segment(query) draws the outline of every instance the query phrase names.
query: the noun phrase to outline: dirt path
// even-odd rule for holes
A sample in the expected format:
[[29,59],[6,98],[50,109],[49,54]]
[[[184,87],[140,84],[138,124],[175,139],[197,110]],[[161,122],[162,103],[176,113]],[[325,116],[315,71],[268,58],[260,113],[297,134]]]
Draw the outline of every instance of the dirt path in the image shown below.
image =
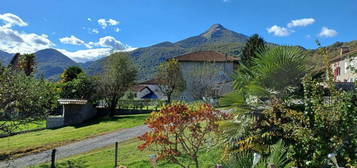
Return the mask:
[[[120,142],[128,140],[139,136],[143,134],[150,129],[144,125],[136,127],[125,129],[105,135],[92,138],[66,145],[57,148],[56,159],[60,159],[63,158],[82,153],[88,152],[92,150],[104,147],[110,145],[114,144],[116,142]],[[51,150],[35,154],[26,156],[16,159],[10,161],[0,162],[0,168],[11,167],[15,167],[17,168],[30,166],[35,165],[46,162],[49,162],[51,157]]]

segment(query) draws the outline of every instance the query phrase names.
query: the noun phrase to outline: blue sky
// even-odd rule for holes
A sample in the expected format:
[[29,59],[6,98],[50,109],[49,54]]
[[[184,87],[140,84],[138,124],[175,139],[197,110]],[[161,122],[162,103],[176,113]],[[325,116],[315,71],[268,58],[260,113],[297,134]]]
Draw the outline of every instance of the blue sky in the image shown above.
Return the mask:
[[267,41],[280,44],[299,45],[309,48],[316,48],[314,40],[318,38],[324,46],[339,41],[346,41],[357,40],[357,0],[351,0],[224,0],[85,0],[0,0],[0,50],[11,52],[30,52],[49,47],[58,49],[77,61],[86,61],[99,58],[115,50],[130,50],[134,48],[149,46],[164,41],[174,42],[204,32],[213,24],[218,23],[231,30],[248,35],[258,33]]

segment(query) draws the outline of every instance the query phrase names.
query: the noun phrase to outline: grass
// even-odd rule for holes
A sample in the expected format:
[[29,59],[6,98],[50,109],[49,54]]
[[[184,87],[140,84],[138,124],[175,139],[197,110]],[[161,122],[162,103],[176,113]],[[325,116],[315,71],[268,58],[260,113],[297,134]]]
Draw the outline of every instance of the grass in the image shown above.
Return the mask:
[[103,134],[122,129],[126,128],[130,128],[136,126],[144,124],[145,119],[147,118],[148,114],[138,114],[136,115],[123,115],[117,116],[113,118],[106,118],[94,120],[81,125],[73,126],[69,126],[61,128],[55,129],[49,129],[17,135],[9,137],[4,138],[0,138],[0,160],[7,159],[10,155],[14,158],[25,155],[31,153],[38,152],[72,142]]
[[[62,168],[69,167],[70,164],[77,164],[77,167],[100,168],[112,168],[114,165],[114,145],[101,149],[92,151],[88,153],[67,158],[57,161],[58,168]],[[119,165],[123,165],[129,168],[150,168],[152,167],[149,161],[149,155],[155,153],[155,152],[148,150],[141,151],[137,149],[137,146],[142,143],[142,142],[137,139],[133,139],[128,141],[120,143],[119,146]],[[201,166],[199,166],[205,168],[208,167],[214,167],[215,163],[220,159],[221,154],[220,150],[215,149],[208,152],[202,152],[200,156]],[[169,163],[165,161],[159,161],[157,167],[162,168],[180,168],[177,165]],[[45,164],[34,167],[37,168],[49,168],[49,164]]]
[[[36,121],[29,123],[19,126],[14,130],[13,131],[13,132],[17,132],[31,130],[43,128],[47,127],[46,126],[46,121],[44,120],[40,120],[42,121]],[[4,132],[0,131],[0,134],[6,134],[8,133]],[[4,122],[5,121],[0,121],[0,124]]]

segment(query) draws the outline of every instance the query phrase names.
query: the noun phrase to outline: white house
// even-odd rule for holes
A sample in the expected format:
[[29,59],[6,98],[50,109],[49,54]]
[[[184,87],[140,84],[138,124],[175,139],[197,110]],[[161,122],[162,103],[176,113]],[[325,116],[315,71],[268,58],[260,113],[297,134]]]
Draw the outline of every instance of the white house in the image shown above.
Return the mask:
[[330,61],[330,66],[334,75],[334,81],[337,82],[355,82],[357,79],[357,50],[351,51],[350,51],[348,47],[342,47],[340,52],[340,56]]

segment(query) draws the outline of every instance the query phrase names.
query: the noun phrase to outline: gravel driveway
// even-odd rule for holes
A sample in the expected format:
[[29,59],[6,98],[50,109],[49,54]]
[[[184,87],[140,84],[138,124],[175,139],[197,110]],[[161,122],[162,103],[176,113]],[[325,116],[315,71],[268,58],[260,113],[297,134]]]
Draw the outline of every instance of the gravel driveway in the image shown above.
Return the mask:
[[[144,125],[139,126],[122,130],[108,134],[84,140],[70,144],[62,146],[57,148],[56,159],[59,159],[82,153],[88,152],[95,149],[104,147],[110,145],[114,145],[115,142],[120,142],[128,140],[139,136],[144,134],[145,132],[150,131],[148,127]],[[35,165],[46,162],[49,162],[51,157],[51,150],[39,153],[22,157],[11,161],[0,162],[0,168],[9,167],[14,167],[18,168],[21,167],[25,167]]]

